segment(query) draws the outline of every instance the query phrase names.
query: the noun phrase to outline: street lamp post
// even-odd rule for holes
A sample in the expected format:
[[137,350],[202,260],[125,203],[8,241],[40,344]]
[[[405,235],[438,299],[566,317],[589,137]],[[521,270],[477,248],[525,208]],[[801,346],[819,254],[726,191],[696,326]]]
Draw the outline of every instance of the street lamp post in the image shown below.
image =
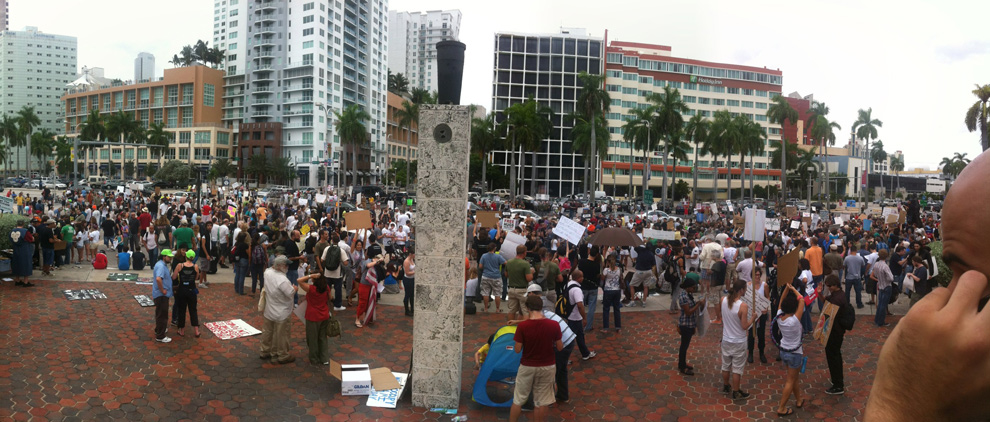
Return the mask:
[[809,211],[810,209],[812,194],[812,183],[813,179],[810,174],[812,172],[816,170],[816,166],[808,166],[806,169],[809,173],[808,181],[807,204]]
[[[316,103],[315,105],[325,112],[326,120],[326,126],[325,143],[328,156],[327,158],[326,165],[327,171],[325,171],[325,185],[329,185],[329,173],[334,161],[332,153],[333,151],[333,144],[331,136],[331,131],[330,129],[333,118],[333,110],[328,106],[322,103]],[[337,179],[337,184],[339,184],[339,176]]]

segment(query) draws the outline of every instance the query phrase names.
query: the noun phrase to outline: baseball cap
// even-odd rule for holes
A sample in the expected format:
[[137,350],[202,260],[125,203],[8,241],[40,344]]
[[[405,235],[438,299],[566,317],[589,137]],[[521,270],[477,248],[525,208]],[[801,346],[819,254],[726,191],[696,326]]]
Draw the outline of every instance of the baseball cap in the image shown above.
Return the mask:
[[160,254],[161,256],[174,257],[172,250],[168,249],[164,249]]
[[542,293],[542,290],[540,286],[536,284],[530,284],[527,289],[527,293],[533,292],[538,293]]
[[185,255],[187,259],[194,259],[196,255],[194,251],[192,250],[187,250],[186,254]]
[[690,272],[685,275],[685,279],[681,283],[680,288],[684,289],[696,286],[699,284],[700,276],[694,272]]

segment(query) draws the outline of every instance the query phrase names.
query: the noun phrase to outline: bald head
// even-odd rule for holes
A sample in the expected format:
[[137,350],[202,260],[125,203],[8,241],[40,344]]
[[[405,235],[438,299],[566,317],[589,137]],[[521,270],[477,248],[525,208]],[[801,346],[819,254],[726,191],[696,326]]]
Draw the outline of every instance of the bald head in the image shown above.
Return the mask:
[[[990,260],[986,259],[985,252],[990,245],[990,240],[985,236],[986,228],[990,223],[990,215],[982,211],[990,208],[990,184],[985,182],[990,179],[990,154],[982,153],[968,165],[953,184],[946,197],[942,211],[942,219],[943,259],[953,272],[953,285],[966,270],[977,270],[990,279]],[[984,296],[990,293],[990,288],[984,291]]]

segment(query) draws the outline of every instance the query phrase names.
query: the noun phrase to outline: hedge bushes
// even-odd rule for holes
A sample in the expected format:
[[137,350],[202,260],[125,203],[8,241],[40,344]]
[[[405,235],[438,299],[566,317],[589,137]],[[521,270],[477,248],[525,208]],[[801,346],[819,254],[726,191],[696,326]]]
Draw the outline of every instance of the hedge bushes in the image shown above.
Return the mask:
[[28,221],[29,219],[25,216],[14,214],[0,214],[0,249],[12,249],[13,245],[9,234],[16,226],[17,221]]
[[938,275],[933,278],[940,286],[947,287],[953,276],[951,270],[942,259],[942,245],[941,241],[938,241],[927,244],[931,250],[932,255],[938,267]]

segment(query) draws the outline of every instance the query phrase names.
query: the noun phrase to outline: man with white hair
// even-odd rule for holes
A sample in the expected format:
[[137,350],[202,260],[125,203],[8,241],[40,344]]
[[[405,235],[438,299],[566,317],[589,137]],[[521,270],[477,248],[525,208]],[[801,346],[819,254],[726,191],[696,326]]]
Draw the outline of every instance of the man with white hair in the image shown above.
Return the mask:
[[289,330],[291,323],[290,317],[292,313],[295,288],[286,275],[290,261],[284,256],[280,256],[275,259],[273,266],[264,272],[264,293],[266,297],[266,301],[263,318],[260,359],[270,359],[272,364],[285,364],[293,362],[296,358],[289,354]]

